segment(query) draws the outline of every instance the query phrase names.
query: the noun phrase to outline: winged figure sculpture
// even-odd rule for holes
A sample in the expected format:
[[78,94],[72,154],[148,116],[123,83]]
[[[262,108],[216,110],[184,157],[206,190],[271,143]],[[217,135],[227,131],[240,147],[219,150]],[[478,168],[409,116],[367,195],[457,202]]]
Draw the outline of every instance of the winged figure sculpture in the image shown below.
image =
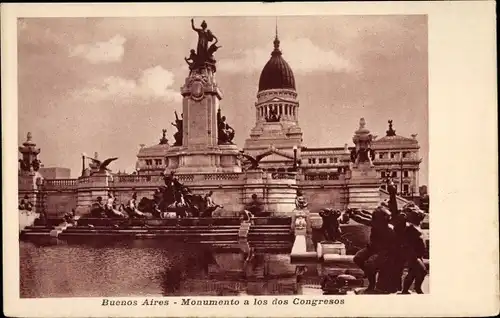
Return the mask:
[[245,151],[240,151],[240,153],[239,155],[247,160],[250,164],[249,170],[250,169],[258,169],[259,167],[259,163],[264,157],[268,156],[268,154],[264,154],[255,156],[255,157],[244,152]]
[[107,171],[110,172],[111,170],[107,168],[110,163],[118,159],[118,157],[109,158],[103,161],[98,160],[98,159],[87,157],[89,159],[95,164],[98,166],[98,170],[97,173],[103,173]]

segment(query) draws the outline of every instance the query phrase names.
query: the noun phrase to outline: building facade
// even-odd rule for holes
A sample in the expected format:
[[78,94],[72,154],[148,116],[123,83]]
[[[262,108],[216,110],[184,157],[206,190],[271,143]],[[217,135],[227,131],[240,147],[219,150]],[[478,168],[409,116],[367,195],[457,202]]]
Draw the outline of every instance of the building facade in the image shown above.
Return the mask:
[[[336,180],[345,180],[350,168],[350,154],[353,147],[348,144],[338,147],[332,147],[310,148],[303,144],[303,133],[299,124],[300,112],[300,105],[296,88],[294,74],[290,65],[286,62],[280,49],[280,40],[276,34],[270,59],[265,65],[260,76],[255,104],[255,123],[244,143],[243,152],[255,157],[266,156],[259,162],[259,167],[268,172],[282,172],[295,170],[294,165],[298,166],[299,179],[305,181]],[[385,181],[387,177],[391,177],[397,186],[399,194],[407,199],[419,196],[419,167],[422,160],[419,154],[419,145],[415,135],[407,137],[397,135],[392,125],[392,120],[389,120],[389,126],[385,136],[372,142],[372,147],[376,154],[374,165],[380,180],[381,188],[385,190]],[[157,175],[164,171],[168,165],[166,156],[170,147],[164,135],[159,144],[147,147],[142,145],[137,156],[136,173]]]

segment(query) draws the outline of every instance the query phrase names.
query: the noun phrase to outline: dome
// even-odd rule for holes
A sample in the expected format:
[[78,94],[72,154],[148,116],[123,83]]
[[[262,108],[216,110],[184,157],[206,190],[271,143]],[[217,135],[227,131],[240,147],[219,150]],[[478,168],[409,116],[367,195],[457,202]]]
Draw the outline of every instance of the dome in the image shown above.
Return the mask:
[[274,49],[271,54],[271,58],[264,67],[261,73],[259,83],[259,92],[262,91],[272,89],[288,89],[295,90],[295,80],[293,72],[289,65],[282,57],[282,53],[279,48],[280,41],[277,36],[274,41]]

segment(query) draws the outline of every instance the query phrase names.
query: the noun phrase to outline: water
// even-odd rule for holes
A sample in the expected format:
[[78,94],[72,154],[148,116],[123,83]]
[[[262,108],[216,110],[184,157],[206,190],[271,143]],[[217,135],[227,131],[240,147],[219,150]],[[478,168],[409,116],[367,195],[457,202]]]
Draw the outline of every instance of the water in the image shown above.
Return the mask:
[[[244,261],[247,255],[238,250],[237,244],[231,249],[220,250],[208,245],[200,245],[154,240],[136,240],[116,242],[102,241],[69,244],[64,242],[53,243],[31,242],[20,242],[20,290],[22,298],[64,297],[160,296],[212,295],[216,296],[235,295],[284,295],[305,293],[297,283],[296,266],[290,263],[288,254],[257,253],[244,267]],[[319,277],[316,269],[317,265],[310,265],[305,279],[319,284]]]
[[[183,243],[161,240],[140,240],[114,241],[86,238],[86,242],[42,241],[20,241],[20,298],[75,297],[120,297],[143,296],[209,296],[323,294],[319,286],[324,273],[338,274],[346,272],[346,268],[326,267],[319,264],[290,264],[289,249],[285,248],[269,251],[257,249],[252,258],[246,262],[248,249],[236,242],[223,248],[209,245]],[[363,274],[358,268],[348,268],[349,272],[358,277]],[[425,293],[430,292],[427,278],[423,287]],[[300,277],[296,274],[299,270],[304,273]]]

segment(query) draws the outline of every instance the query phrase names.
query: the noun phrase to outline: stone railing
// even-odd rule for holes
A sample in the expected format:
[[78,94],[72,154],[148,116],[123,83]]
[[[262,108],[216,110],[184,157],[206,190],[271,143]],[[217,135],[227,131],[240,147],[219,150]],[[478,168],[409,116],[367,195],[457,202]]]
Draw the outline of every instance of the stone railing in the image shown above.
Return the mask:
[[304,180],[307,181],[315,181],[334,180],[340,180],[340,175],[337,173],[327,173],[323,174],[308,174],[304,175]]
[[91,178],[89,177],[81,177],[78,179],[78,183],[85,184],[89,183],[91,182]]
[[401,164],[401,162],[406,163],[410,163],[421,162],[421,159],[417,157],[413,157],[399,158],[380,158],[376,157],[373,161],[374,164]]
[[176,175],[176,176],[180,183],[181,182],[193,182],[194,180],[194,175],[192,174],[179,174],[181,175]]
[[215,174],[206,174],[204,177],[205,180],[239,180],[241,175],[240,173],[217,173]]
[[294,180],[297,178],[297,174],[294,172],[273,172],[275,173],[270,173],[271,179],[276,180]]
[[151,182],[152,180],[152,176],[148,175],[142,175],[144,176],[138,175],[119,175],[113,177],[113,183],[144,183]]
[[44,179],[43,182],[43,188],[46,189],[75,189],[78,185],[78,179]]
[[78,182],[78,179],[45,179],[43,183],[44,185],[49,186],[76,186]]

